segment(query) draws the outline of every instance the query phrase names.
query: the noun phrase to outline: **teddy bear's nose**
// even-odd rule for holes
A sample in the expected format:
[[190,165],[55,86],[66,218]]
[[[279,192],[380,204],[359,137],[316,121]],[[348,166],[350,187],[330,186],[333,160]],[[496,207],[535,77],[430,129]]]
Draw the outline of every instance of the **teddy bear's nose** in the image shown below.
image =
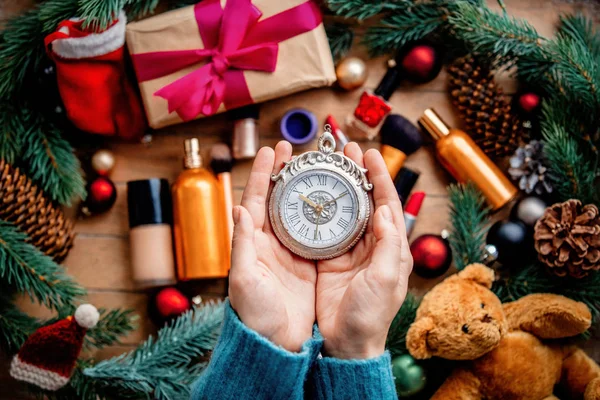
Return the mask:
[[488,323],[492,322],[492,318],[489,314],[485,314],[485,315],[482,320],[482,322],[487,323]]

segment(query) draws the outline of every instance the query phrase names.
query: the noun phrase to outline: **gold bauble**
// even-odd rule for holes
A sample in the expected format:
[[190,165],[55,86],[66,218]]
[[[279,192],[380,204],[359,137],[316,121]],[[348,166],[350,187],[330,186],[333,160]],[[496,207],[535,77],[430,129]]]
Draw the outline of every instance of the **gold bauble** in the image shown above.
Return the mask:
[[355,57],[348,57],[341,61],[336,68],[336,75],[339,86],[346,90],[353,90],[363,85],[367,78],[367,68],[365,62],[359,58]]
[[111,151],[107,150],[99,150],[92,156],[91,163],[92,167],[98,174],[103,175],[107,175],[111,172],[115,165],[115,159],[114,155]]

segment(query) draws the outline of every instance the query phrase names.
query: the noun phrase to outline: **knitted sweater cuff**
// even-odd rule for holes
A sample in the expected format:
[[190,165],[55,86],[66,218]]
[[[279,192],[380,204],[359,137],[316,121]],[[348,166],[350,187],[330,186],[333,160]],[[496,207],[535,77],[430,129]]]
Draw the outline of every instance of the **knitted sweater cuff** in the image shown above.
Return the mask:
[[326,357],[317,360],[312,372],[312,397],[319,400],[348,399],[377,399],[384,400],[397,398],[391,367],[391,355],[386,351],[381,357],[363,360],[344,360]]
[[310,339],[304,343],[299,353],[292,353],[274,344],[261,335],[245,326],[231,307],[227,299],[224,323],[220,337],[215,347],[208,367],[200,377],[193,388],[192,400],[207,399],[303,399],[303,385],[309,370],[317,356],[322,344],[322,340]]

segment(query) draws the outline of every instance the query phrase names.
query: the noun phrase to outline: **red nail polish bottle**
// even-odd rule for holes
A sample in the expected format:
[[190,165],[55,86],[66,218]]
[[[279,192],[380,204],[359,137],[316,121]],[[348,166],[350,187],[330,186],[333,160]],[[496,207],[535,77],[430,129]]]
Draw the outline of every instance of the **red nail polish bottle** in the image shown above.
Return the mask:
[[388,70],[374,92],[366,91],[362,93],[358,104],[353,114],[349,115],[346,120],[347,129],[352,136],[357,137],[365,137],[372,140],[378,133],[387,115],[391,112],[392,106],[387,101],[399,84],[400,82],[400,71],[394,59],[388,60]]

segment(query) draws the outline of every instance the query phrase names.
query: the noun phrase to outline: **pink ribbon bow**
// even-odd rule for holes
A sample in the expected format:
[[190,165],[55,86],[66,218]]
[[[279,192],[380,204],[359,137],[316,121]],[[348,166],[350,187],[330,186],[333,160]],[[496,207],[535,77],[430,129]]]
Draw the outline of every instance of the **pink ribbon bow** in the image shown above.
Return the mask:
[[227,0],[223,10],[219,0],[204,0],[194,6],[195,17],[204,46],[202,49],[140,53],[132,56],[138,78],[142,82],[164,76],[198,63],[205,62],[201,67],[165,86],[153,94],[167,100],[169,112],[176,111],[183,121],[194,120],[199,114],[210,115],[215,113],[222,103],[229,109],[252,103],[252,99],[243,73],[244,69],[272,73],[276,68],[279,42],[316,28],[321,22],[321,15],[317,5],[309,1],[260,21],[262,13],[248,0]]

